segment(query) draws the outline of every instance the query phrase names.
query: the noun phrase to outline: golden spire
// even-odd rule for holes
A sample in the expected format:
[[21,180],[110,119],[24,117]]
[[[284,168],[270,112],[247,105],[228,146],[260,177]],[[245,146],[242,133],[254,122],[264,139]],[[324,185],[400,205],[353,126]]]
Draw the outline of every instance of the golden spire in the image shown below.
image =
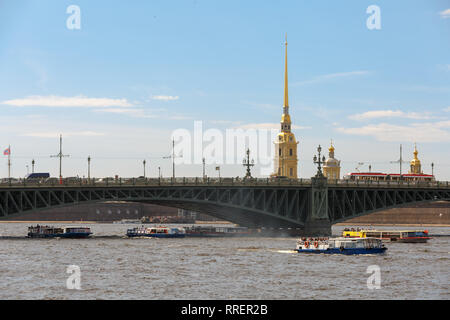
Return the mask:
[[285,39],[285,70],[284,89],[284,106],[285,112],[283,113],[288,113],[288,108],[289,104],[288,99],[288,75],[287,56],[287,34],[286,32]]
[[418,156],[417,158],[418,153],[416,145],[416,142],[414,145],[414,150],[413,155],[414,153],[414,159],[417,159],[418,161]]

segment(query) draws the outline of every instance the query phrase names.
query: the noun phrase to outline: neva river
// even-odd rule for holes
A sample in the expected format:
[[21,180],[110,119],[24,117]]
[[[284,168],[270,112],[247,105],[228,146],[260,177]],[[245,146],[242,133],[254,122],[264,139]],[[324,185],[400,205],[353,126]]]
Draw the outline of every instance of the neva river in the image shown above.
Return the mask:
[[[25,239],[28,223],[0,223],[0,281],[0,299],[301,299],[450,299],[450,237],[436,237],[423,244],[387,243],[387,254],[368,256],[319,255],[300,254],[292,252],[296,244],[296,238],[287,237],[279,238],[195,238],[173,239],[133,239],[123,238],[127,228],[137,225],[113,224],[95,224],[89,225],[97,238],[76,240],[70,239]],[[68,289],[66,283],[71,274],[67,273],[67,268],[71,265],[79,266],[81,290]],[[368,267],[376,265],[380,270],[380,289],[368,289],[367,281],[372,274],[367,272]],[[450,234],[450,228],[429,227],[430,234]],[[339,234],[344,227],[333,227],[333,234]],[[116,236],[110,238],[100,236]]]

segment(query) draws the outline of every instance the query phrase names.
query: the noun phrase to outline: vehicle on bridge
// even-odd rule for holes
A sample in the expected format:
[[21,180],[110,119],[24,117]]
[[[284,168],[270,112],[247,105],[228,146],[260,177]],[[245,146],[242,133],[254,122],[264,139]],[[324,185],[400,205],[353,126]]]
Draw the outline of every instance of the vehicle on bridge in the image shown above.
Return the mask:
[[392,174],[373,172],[353,172],[343,176],[344,180],[357,181],[393,181],[397,182],[400,181],[415,182],[419,181],[432,182],[436,181],[434,175],[422,174],[396,174],[390,173]]
[[300,253],[314,253],[337,254],[353,255],[354,254],[376,254],[385,252],[387,249],[383,244],[381,240],[376,238],[352,238],[339,237],[335,238],[302,238],[297,241],[296,251]]
[[156,227],[148,227],[140,226],[142,227],[137,227],[130,229],[128,229],[126,235],[129,237],[141,237],[164,238],[181,238],[185,237],[186,233],[184,228],[174,227],[166,227],[162,226]]
[[26,180],[44,180],[48,178],[50,178],[50,173],[29,173],[31,174],[27,174],[25,177]]
[[89,237],[92,233],[89,227],[62,227],[64,228],[57,227],[37,225],[38,226],[32,226],[28,227],[28,237],[33,238],[85,238]]
[[359,238],[374,237],[383,241],[393,242],[412,243],[424,243],[431,239],[428,235],[428,230],[383,230],[361,229],[351,229],[345,228],[343,232],[342,236],[348,238]]

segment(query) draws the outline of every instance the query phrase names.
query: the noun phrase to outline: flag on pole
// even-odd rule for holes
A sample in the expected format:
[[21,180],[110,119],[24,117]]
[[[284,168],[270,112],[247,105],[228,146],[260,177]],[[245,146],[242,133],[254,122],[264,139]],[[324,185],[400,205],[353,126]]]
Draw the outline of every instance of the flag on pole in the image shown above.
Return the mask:
[[11,154],[11,150],[9,146],[8,148],[4,150],[3,154],[6,155],[10,155]]

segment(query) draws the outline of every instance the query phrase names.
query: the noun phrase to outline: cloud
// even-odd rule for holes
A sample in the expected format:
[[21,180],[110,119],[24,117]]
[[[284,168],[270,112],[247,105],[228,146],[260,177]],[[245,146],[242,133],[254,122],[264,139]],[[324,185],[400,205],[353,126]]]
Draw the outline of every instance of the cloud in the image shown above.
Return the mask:
[[178,100],[179,98],[179,96],[168,96],[162,95],[158,95],[156,96],[152,96],[152,99],[155,100],[169,101]]
[[441,17],[442,18],[447,19],[445,18],[450,18],[450,9],[445,9],[447,10],[442,11],[439,13]]
[[417,119],[415,120],[422,119],[430,119],[434,118],[430,116],[426,113],[405,112],[398,110],[392,111],[394,110],[377,110],[375,111],[370,111],[359,114],[349,115],[349,119],[361,121],[362,120],[366,120],[378,118],[398,118]]
[[307,84],[311,84],[318,83],[329,80],[339,78],[351,77],[355,76],[366,75],[370,73],[367,71],[361,70],[363,71],[356,71],[346,72],[327,74],[325,75],[317,76],[309,80],[299,82],[295,82],[291,84],[294,86],[299,86]]
[[22,134],[21,136],[35,137],[42,138],[54,138],[59,137],[61,133],[64,137],[83,136],[93,137],[94,136],[104,136],[105,134],[100,132],[88,131],[80,131],[78,132],[37,132]]
[[450,106],[446,108],[445,107],[444,111],[449,112],[450,112]]
[[398,142],[404,141],[415,142],[450,142],[450,121],[444,121],[421,123],[414,123],[408,126],[393,125],[385,123],[364,126],[357,128],[342,128],[344,127],[337,128],[337,131],[345,134],[371,136],[379,141]]
[[158,116],[154,114],[152,114],[146,113],[144,109],[130,108],[104,108],[100,109],[96,109],[95,112],[109,113],[126,115],[139,118],[157,118]]
[[100,109],[96,109],[95,112],[109,113],[126,115],[137,118],[165,118],[171,120],[183,120],[192,119],[192,117],[181,114],[167,114],[164,109],[151,109],[150,112],[159,112],[159,114],[151,113],[147,112],[148,110],[137,108],[104,108]]
[[89,98],[84,96],[66,97],[56,96],[50,95],[52,96],[30,96],[25,98],[8,100],[1,102],[0,104],[8,105],[18,107],[27,107],[31,106],[36,107],[85,107],[89,108],[112,107],[130,107],[133,105],[125,99],[96,98]]
[[[269,129],[267,130],[276,129],[280,129],[280,123],[250,123],[252,124],[241,125],[234,128],[241,129]],[[311,127],[304,126],[292,125],[292,129],[301,130],[307,129],[311,129]]]

